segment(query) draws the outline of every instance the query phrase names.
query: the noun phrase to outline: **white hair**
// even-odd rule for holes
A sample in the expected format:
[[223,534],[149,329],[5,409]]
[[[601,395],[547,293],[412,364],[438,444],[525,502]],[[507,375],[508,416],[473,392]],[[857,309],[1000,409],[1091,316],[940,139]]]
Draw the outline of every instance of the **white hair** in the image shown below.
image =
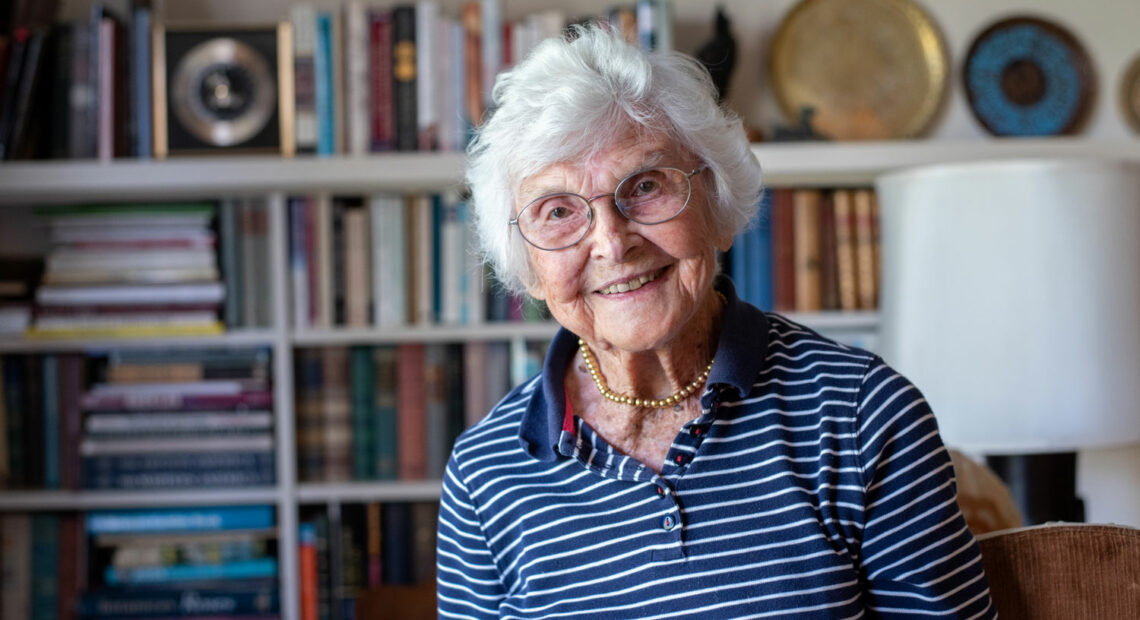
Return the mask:
[[472,194],[474,218],[482,250],[501,283],[511,292],[523,292],[534,279],[524,240],[507,224],[513,216],[514,191],[525,179],[553,164],[585,160],[609,145],[628,130],[666,136],[706,163],[715,180],[714,195],[709,197],[715,232],[737,234],[746,227],[757,210],[762,189],[760,167],[751,151],[740,118],[717,104],[715,89],[706,70],[694,58],[675,52],[645,52],[625,42],[617,32],[603,24],[574,27],[567,39],[546,39],[523,61],[497,78],[493,91],[494,110],[468,147],[466,179]]

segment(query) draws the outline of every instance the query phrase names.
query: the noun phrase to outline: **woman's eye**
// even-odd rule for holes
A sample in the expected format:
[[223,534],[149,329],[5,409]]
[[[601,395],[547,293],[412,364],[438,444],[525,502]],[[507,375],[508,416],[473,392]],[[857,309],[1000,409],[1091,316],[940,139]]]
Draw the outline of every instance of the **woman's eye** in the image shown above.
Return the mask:
[[549,210],[548,217],[551,219],[562,219],[569,216],[571,214],[571,210],[564,206],[556,206]]

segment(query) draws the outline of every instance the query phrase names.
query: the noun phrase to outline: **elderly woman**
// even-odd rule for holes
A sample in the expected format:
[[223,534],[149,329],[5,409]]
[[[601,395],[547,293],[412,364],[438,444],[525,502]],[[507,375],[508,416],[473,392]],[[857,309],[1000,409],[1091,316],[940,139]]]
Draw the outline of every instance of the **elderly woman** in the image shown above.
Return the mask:
[[951,464],[929,409],[918,390],[873,355],[835,343],[781,316],[760,311],[738,299],[729,280],[718,275],[718,256],[755,214],[761,190],[759,169],[738,119],[718,107],[709,77],[694,60],[675,53],[641,53],[604,27],[577,28],[572,41],[546,40],[527,60],[499,78],[494,91],[497,108],[470,147],[469,179],[484,249],[506,287],[543,299],[562,328],[553,339],[541,373],[514,390],[456,442],[444,481],[438,538],[438,603],[441,617],[574,618],[795,617],[846,618],[870,615],[994,617],[977,545],[957,508]]

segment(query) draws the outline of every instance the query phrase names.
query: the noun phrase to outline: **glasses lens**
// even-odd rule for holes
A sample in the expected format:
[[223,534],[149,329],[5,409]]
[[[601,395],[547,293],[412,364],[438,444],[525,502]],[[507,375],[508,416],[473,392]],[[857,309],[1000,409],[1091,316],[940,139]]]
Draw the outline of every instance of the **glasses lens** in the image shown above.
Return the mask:
[[690,192],[690,183],[688,177],[683,171],[672,168],[655,168],[633,174],[622,181],[615,192],[615,199],[618,207],[630,219],[641,224],[654,224],[666,221],[676,216],[686,206]]
[[554,194],[541,197],[527,205],[518,215],[518,224],[520,232],[530,243],[541,249],[551,250],[564,248],[574,244],[586,233],[590,223],[590,207],[582,197],[572,194]]

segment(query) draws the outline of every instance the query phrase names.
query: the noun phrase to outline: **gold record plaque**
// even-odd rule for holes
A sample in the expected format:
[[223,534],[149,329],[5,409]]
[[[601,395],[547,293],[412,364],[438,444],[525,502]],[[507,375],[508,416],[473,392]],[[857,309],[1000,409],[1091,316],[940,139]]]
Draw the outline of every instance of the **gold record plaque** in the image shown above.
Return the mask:
[[286,23],[272,27],[224,30],[210,29],[157,29],[155,39],[156,56],[155,95],[155,155],[161,158],[169,153],[275,152],[292,155],[292,62],[290,50],[290,31]]
[[1120,88],[1120,102],[1123,115],[1133,131],[1140,133],[1140,56],[1136,56],[1129,64],[1124,72]]
[[812,110],[812,129],[825,137],[840,140],[869,140],[917,137],[928,128],[942,104],[948,84],[948,61],[942,37],[931,18],[911,0],[803,0],[790,11],[776,32],[771,47],[771,76],[776,95],[788,121],[797,122],[804,110]]

